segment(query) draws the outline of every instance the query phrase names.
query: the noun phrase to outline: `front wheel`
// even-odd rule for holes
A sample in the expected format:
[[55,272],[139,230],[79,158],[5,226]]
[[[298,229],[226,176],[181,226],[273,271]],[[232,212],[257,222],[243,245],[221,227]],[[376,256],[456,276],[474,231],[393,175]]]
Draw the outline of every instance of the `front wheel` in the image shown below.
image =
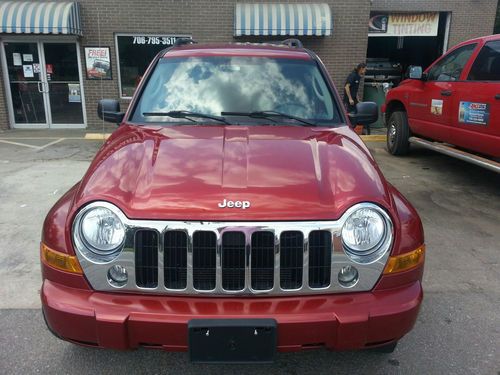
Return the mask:
[[404,155],[408,153],[409,149],[409,137],[410,133],[407,116],[406,112],[402,111],[396,111],[391,114],[388,122],[387,135],[387,148],[389,152],[393,155]]

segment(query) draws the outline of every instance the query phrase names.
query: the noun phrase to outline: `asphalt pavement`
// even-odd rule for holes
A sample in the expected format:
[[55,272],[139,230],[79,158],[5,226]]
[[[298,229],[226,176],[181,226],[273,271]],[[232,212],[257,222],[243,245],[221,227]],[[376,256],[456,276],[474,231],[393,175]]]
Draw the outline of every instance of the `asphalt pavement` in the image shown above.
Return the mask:
[[39,132],[7,132],[0,135],[0,374],[55,373],[59,374],[116,373],[159,374],[257,374],[493,374],[500,375],[500,175],[424,149],[414,148],[411,156],[399,158],[388,155],[382,142],[367,142],[387,179],[401,191],[416,207],[423,221],[427,245],[426,266],[424,276],[424,301],[415,328],[401,341],[393,354],[381,354],[368,351],[346,352],[332,352],[317,350],[299,353],[279,354],[275,363],[270,365],[190,365],[186,354],[142,349],[136,351],[122,352],[81,347],[58,340],[46,329],[40,312],[39,291],[41,280],[38,256],[38,249],[41,226],[47,211],[64,192],[81,178],[102,141],[85,139],[85,133],[49,132],[42,137]]

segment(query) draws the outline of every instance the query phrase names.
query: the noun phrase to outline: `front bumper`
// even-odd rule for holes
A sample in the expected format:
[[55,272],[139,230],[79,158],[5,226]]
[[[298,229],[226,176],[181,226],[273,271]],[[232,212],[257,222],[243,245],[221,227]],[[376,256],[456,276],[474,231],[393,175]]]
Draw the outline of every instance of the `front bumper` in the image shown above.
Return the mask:
[[389,343],[403,337],[414,325],[423,295],[420,281],[398,288],[381,291],[334,295],[288,297],[230,298],[180,297],[140,295],[98,292],[67,287],[45,279],[41,294],[43,310],[49,328],[59,337],[76,343],[106,348],[129,349],[143,346],[160,348],[172,351],[188,351],[188,322],[193,319],[248,319],[271,318],[276,320],[278,327],[278,351],[284,352],[323,347],[333,350],[361,349]]

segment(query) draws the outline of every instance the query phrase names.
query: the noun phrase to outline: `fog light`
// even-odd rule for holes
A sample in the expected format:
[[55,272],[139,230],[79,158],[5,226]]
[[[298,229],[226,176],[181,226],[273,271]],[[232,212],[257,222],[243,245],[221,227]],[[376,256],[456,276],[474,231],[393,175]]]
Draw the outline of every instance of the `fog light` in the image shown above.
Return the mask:
[[347,288],[352,287],[356,284],[359,278],[359,275],[357,270],[354,266],[348,265],[349,266],[345,266],[339,271],[338,278],[340,285]]
[[123,267],[119,265],[115,265],[111,267],[110,267],[108,271],[108,281],[112,286],[116,287],[120,287],[124,286],[127,282],[128,278],[128,274],[126,269]]

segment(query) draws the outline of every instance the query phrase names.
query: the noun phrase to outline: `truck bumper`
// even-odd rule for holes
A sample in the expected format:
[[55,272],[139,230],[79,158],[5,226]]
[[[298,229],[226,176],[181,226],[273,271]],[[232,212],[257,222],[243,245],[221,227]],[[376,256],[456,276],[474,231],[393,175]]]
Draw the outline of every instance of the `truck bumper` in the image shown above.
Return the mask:
[[375,347],[398,340],[411,330],[415,322],[423,295],[420,281],[399,288],[373,292],[315,296],[239,298],[174,297],[99,292],[70,288],[45,279],[42,287],[41,296],[44,315],[50,330],[60,338],[79,344],[114,349],[131,349],[141,347],[151,347],[174,351],[188,351],[188,322],[193,319],[248,319],[271,318],[276,320],[278,329],[278,351],[283,352],[317,348],[326,348],[332,350],[348,350]]

